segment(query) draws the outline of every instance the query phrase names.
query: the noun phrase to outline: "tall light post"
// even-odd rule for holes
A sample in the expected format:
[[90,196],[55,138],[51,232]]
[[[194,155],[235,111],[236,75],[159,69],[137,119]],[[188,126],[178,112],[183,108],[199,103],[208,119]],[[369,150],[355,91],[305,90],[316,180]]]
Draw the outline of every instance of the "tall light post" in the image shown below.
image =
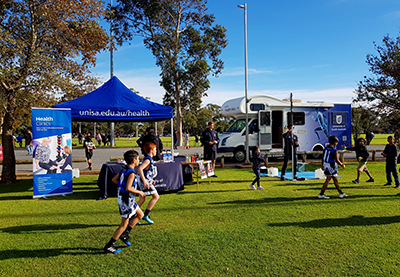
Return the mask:
[[246,3],[243,5],[238,5],[239,8],[244,9],[244,31],[245,51],[245,103],[246,123],[246,132],[245,137],[246,135],[246,141],[245,150],[246,158],[245,163],[248,164],[250,163],[249,156],[249,148],[248,119],[248,99],[247,95],[248,89],[248,76],[247,47],[247,5]]
[[[113,76],[113,14],[112,7],[113,5],[112,0],[110,0],[110,80]],[[115,146],[114,129],[114,122],[111,122],[110,125],[110,136],[111,140],[110,143],[113,148]]]

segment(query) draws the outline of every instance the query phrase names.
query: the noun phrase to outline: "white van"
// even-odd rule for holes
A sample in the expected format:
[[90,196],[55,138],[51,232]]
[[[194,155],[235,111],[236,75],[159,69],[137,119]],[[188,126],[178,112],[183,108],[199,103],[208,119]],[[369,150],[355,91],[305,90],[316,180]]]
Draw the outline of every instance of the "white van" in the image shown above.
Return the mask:
[[[293,100],[293,118],[294,132],[298,137],[300,146],[298,151],[316,151],[323,150],[328,141],[329,135],[336,135],[339,139],[339,149],[342,145],[351,146],[351,104],[338,104],[322,102],[303,102],[300,100]],[[290,119],[291,101],[287,99],[282,100],[268,95],[253,95],[248,97],[249,144],[250,152],[252,147],[258,145],[262,152],[282,152],[283,148],[283,139],[282,135],[287,131],[288,121]],[[240,97],[226,101],[222,106],[222,114],[227,116],[231,115],[237,118],[235,122],[229,127],[227,131],[219,135],[220,141],[218,145],[218,153],[225,153],[232,152],[236,160],[240,162],[244,161],[246,157],[245,146],[245,128],[246,108],[245,97]]]

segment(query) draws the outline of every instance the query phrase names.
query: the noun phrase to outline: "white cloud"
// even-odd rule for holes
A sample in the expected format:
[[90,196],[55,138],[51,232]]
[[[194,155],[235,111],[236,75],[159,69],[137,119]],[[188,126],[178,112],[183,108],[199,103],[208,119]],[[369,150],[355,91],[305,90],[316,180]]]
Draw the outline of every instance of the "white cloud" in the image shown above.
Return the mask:
[[[230,69],[224,69],[221,74],[220,77],[239,76],[244,76],[245,72],[244,73],[244,68],[232,68]],[[266,74],[274,74],[274,72],[272,71],[266,70],[248,69],[248,73],[249,75]]]
[[[263,94],[270,95],[280,99],[290,98],[290,93],[292,93],[294,99],[300,99],[304,102],[311,101],[320,101],[338,103],[351,103],[354,96],[354,88],[339,88],[337,89],[329,89],[316,91],[300,90],[284,91],[286,90],[249,90],[247,95]],[[244,97],[244,90],[234,90],[210,89],[208,92],[208,97],[203,98],[203,105],[211,103],[216,104],[220,106],[227,100],[240,97]]]

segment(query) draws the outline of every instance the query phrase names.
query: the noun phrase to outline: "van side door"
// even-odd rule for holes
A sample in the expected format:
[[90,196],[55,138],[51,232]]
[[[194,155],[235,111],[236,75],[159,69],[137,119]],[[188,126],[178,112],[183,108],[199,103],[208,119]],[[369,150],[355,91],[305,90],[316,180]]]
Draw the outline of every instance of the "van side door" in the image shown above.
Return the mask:
[[259,121],[259,145],[261,150],[268,150],[272,149],[272,139],[271,130],[272,122],[271,111],[269,110],[268,110],[259,111],[258,119]]

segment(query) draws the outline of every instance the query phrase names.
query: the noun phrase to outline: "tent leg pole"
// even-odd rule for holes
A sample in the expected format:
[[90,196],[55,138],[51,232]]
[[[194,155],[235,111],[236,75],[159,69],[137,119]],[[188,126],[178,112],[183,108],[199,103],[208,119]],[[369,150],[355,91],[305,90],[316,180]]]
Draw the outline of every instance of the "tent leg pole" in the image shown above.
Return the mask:
[[173,160],[174,158],[174,145],[173,130],[174,130],[173,125],[173,118],[171,118],[171,152]]
[[114,122],[111,122],[110,127],[110,135],[111,139],[110,143],[111,147],[114,147],[115,145],[114,128]]

